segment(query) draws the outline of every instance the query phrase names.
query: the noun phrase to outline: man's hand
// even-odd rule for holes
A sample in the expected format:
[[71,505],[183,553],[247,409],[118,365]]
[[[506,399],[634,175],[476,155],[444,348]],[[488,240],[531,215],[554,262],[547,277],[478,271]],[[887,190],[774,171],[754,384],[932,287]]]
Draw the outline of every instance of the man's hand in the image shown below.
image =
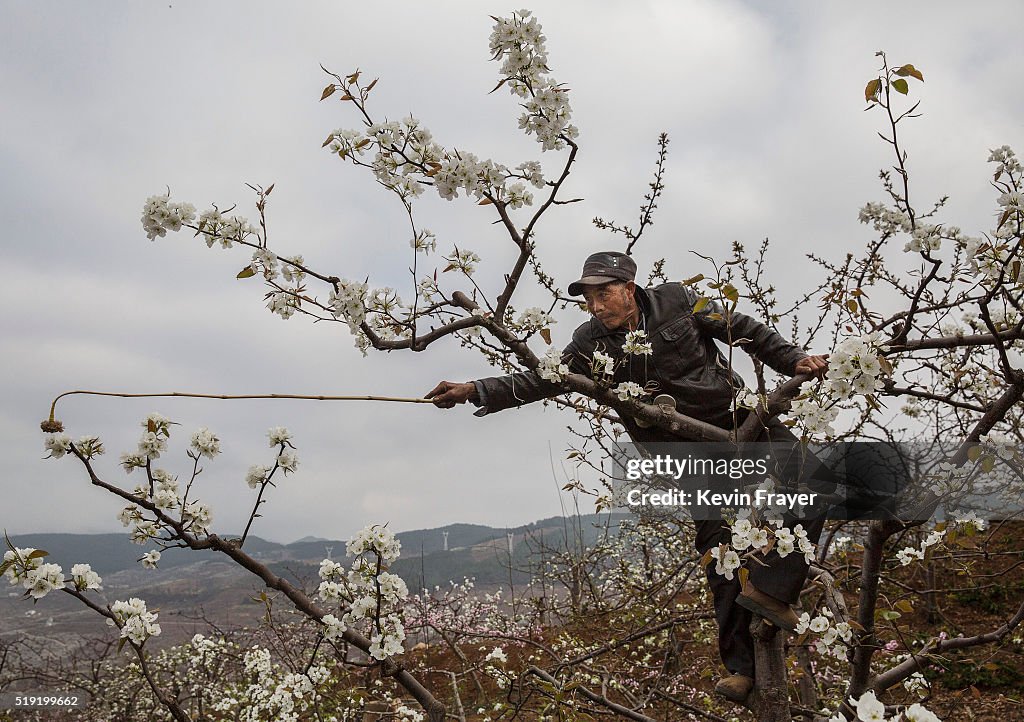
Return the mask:
[[476,388],[472,382],[460,383],[445,381],[441,381],[436,387],[426,394],[424,398],[431,399],[438,408],[451,408],[458,404],[464,403],[468,400],[476,396]]
[[814,355],[805,357],[796,363],[794,375],[807,374],[819,377],[823,377],[828,369],[828,354],[822,355]]

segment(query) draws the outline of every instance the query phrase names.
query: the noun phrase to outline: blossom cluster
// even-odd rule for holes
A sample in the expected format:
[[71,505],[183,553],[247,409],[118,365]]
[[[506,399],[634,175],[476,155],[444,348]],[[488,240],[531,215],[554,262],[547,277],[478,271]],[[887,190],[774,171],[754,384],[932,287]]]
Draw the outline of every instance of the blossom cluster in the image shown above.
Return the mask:
[[624,353],[634,355],[651,355],[653,351],[651,343],[648,341],[646,331],[640,329],[626,333],[626,339],[622,349]]
[[[838,416],[838,410],[835,405],[823,406],[812,397],[800,397],[792,401],[787,415],[791,418],[795,419],[808,435],[814,435],[835,436],[835,430],[832,424]],[[757,405],[757,398],[754,394],[752,399],[745,397],[743,402]],[[743,406],[738,399],[737,404]]]
[[[939,718],[933,713],[918,703],[912,704],[901,712],[892,717],[887,717],[884,704],[877,697],[873,690],[869,690],[856,700],[851,698],[849,702],[857,715],[857,719],[866,722],[940,722]],[[845,717],[838,713],[829,719],[829,722],[846,722]]]
[[716,562],[715,573],[723,576],[729,580],[734,579],[734,573],[742,564],[739,554],[727,545],[723,544],[711,549],[711,559]]
[[567,139],[578,137],[578,129],[570,123],[572,113],[568,98],[568,92],[549,76],[548,57],[541,26],[529,10],[520,10],[508,18],[497,18],[489,42],[494,59],[502,62],[501,73],[507,80],[510,92],[524,99],[523,107],[526,112],[519,118],[519,126],[529,134],[535,135],[543,150],[562,149]]
[[120,637],[128,639],[136,645],[142,645],[148,638],[160,635],[161,628],[157,621],[158,615],[147,610],[146,602],[142,599],[133,597],[126,601],[115,601],[109,609],[115,618],[106,620],[108,625],[118,627],[120,631]]
[[[227,218],[215,207],[203,212],[199,217],[198,230],[207,246],[211,248],[218,242],[223,249],[231,248],[235,242],[250,242],[251,238],[257,235],[257,230],[250,221],[243,217],[233,215]],[[169,230],[179,230],[177,227]]]
[[155,195],[149,197],[145,202],[141,218],[144,231],[149,239],[154,241],[156,237],[164,237],[168,230],[176,232],[180,230],[183,224],[189,223],[195,219],[195,207],[188,203],[170,203],[168,195]]
[[594,376],[598,377],[603,376],[613,376],[615,371],[615,360],[610,356],[596,349],[593,353],[592,368]]
[[765,554],[773,548],[782,559],[798,550],[802,554],[808,564],[813,561],[815,548],[802,524],[798,523],[791,528],[784,526],[781,518],[777,517],[771,520],[770,525],[764,526],[755,526],[748,517],[741,517],[735,520],[731,526],[731,546],[738,552],[744,552],[749,549]]
[[542,309],[537,307],[530,307],[521,312],[514,325],[523,333],[528,334],[546,328],[548,328],[556,322],[554,318]]
[[567,364],[563,363],[561,354],[556,348],[552,347],[546,351],[545,355],[541,357],[537,370],[541,378],[555,383],[563,381],[569,373],[569,368]]
[[325,666],[311,664],[304,673],[282,672],[276,664],[272,663],[270,650],[257,646],[246,651],[244,658],[244,670],[253,681],[238,695],[225,695],[216,700],[212,706],[214,711],[228,714],[229,718],[247,722],[262,722],[269,719],[278,722],[297,722],[308,717],[310,711],[316,709],[321,697],[318,690],[330,679],[330,672]]
[[621,382],[612,390],[616,395],[619,400],[625,401],[634,398],[638,398],[644,395],[644,389],[637,382]]
[[979,441],[992,451],[1000,459],[1004,461],[1011,461],[1017,458],[1017,443],[1006,435],[998,432],[992,431],[979,437]]
[[848,622],[835,622],[832,612],[825,607],[821,614],[813,617],[807,612],[802,613],[795,631],[799,634],[810,632],[820,635],[814,646],[817,653],[830,656],[841,660],[846,658],[848,647],[853,637],[853,630]]
[[881,377],[883,373],[881,352],[885,350],[883,344],[879,343],[880,336],[876,331],[857,337],[849,337],[840,342],[829,357],[829,369],[826,376],[830,393],[837,398],[843,400],[851,398],[855,394],[870,394],[882,387]]
[[859,213],[859,222],[871,225],[875,231],[886,237],[902,234],[910,237],[903,247],[904,252],[929,254],[941,250],[944,240],[959,246],[972,242],[971,238],[964,234],[959,227],[928,223],[918,220],[912,221],[910,215],[902,209],[890,208],[880,203],[871,202],[862,207]]
[[324,637],[330,641],[340,639],[348,627],[370,623],[370,655],[376,659],[382,659],[402,653],[405,630],[401,615],[402,606],[408,595],[406,584],[400,577],[387,571],[387,567],[399,557],[400,543],[391,532],[383,527],[374,525],[360,530],[347,543],[347,554],[356,557],[348,570],[330,559],[322,560],[319,572],[321,580],[318,591],[319,598],[348,607],[340,618],[332,613],[322,617]]
[[197,457],[204,456],[211,459],[220,453],[220,441],[218,437],[206,427],[202,427],[193,434],[191,441],[191,448]]
[[918,547],[906,547],[897,552],[897,558],[902,565],[906,566],[910,564],[915,560],[923,560],[927,549],[943,540],[944,534],[938,530],[932,530],[924,539]]
[[26,594],[37,600],[42,598],[51,591],[61,588],[66,584],[62,568],[58,565],[41,561],[46,554],[33,548],[13,548],[5,553],[0,569],[12,585],[20,585],[26,589]]

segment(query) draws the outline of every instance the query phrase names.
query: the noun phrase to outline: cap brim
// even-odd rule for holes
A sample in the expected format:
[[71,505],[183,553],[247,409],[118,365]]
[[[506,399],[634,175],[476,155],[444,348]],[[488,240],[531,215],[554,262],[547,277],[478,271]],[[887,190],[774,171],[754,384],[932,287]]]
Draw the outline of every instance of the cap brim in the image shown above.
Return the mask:
[[574,296],[581,295],[583,291],[583,286],[603,285],[610,282],[621,281],[624,279],[608,276],[586,276],[572,283],[568,287],[568,294]]

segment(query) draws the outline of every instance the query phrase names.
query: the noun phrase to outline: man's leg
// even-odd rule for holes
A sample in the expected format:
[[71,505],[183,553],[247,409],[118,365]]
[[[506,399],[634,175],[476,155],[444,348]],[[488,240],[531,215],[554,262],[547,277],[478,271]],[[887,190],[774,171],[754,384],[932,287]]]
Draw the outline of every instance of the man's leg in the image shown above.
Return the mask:
[[[754,678],[754,644],[749,628],[752,617],[751,612],[736,603],[741,588],[737,575],[730,580],[715,572],[713,563],[706,567],[707,582],[712,593],[718,632],[718,642],[720,657],[730,673],[743,675],[750,678]],[[700,554],[731,540],[731,533],[721,520],[700,520],[695,522],[697,531],[695,545]]]
[[[750,570],[749,581],[758,590],[788,605],[795,605],[798,601],[809,569],[802,553],[797,550],[782,558],[774,549],[762,560],[766,566],[756,563],[751,563],[746,566]],[[801,524],[806,531],[809,540],[817,544],[825,522],[824,515],[813,519],[800,519],[789,522],[785,525],[791,529],[797,524]]]

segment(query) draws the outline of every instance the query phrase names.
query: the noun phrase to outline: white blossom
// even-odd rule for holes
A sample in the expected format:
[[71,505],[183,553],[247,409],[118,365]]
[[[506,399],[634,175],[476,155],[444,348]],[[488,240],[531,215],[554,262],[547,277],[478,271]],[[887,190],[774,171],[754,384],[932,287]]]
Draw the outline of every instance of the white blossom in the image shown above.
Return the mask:
[[496,647],[484,658],[484,662],[496,661],[503,664],[507,662],[508,659],[506,654],[501,647]]
[[541,378],[553,382],[559,382],[564,380],[569,372],[568,365],[562,363],[561,353],[556,349],[552,347],[541,357],[537,370]]
[[100,576],[92,570],[90,564],[74,564],[71,569],[72,581],[78,591],[91,590],[102,590],[102,580]]
[[598,350],[593,351],[593,372],[598,375],[610,376],[614,375],[615,365],[614,359],[610,356],[605,354]]
[[941,722],[940,718],[932,712],[918,703],[914,703],[903,712],[907,722]]
[[62,433],[55,433],[46,435],[44,442],[44,447],[49,453],[47,458],[52,458],[56,459],[62,457],[71,450],[71,441],[69,435]]
[[551,315],[537,307],[532,307],[524,310],[517,319],[515,323],[523,332],[528,333],[549,327],[556,322]]
[[247,485],[251,488],[255,489],[266,481],[267,475],[270,470],[268,467],[256,464],[249,467],[245,478]]
[[195,218],[195,208],[189,203],[171,203],[167,195],[149,196],[145,202],[141,218],[143,229],[150,240],[165,236],[168,230],[179,231],[183,224],[192,222]]
[[299,462],[297,455],[294,451],[285,451],[277,456],[277,464],[286,474],[296,471]]
[[278,426],[268,430],[267,434],[270,446],[273,447],[283,444],[290,444],[290,442],[293,437],[286,427]]
[[49,592],[64,586],[65,580],[62,569],[58,564],[47,563],[28,570],[25,574],[22,584],[27,590],[29,595],[36,600],[43,598]]
[[206,427],[202,427],[192,435],[191,446],[197,455],[205,456],[212,459],[215,456],[221,453],[219,438]]
[[741,566],[741,561],[737,552],[721,545],[712,549],[712,560],[716,562],[715,572],[720,575],[724,575],[726,579],[733,579],[735,570]]
[[346,625],[333,614],[327,614],[322,617],[322,621],[324,625],[324,629],[323,633],[324,637],[327,641],[336,641],[341,639],[346,629]]
[[622,382],[611,390],[615,393],[619,400],[625,401],[632,398],[637,398],[644,395],[644,390],[640,385],[635,382]]
[[646,331],[640,329],[627,332],[625,342],[622,348],[623,352],[627,354],[640,355],[651,355],[653,352],[651,343],[648,342]]
[[120,638],[127,638],[137,645],[142,645],[149,637],[158,636],[161,632],[161,627],[157,622],[158,614],[147,611],[146,602],[138,598],[131,598],[127,601],[116,601],[109,607],[115,618],[106,620],[108,625],[120,627]]
[[883,703],[877,699],[874,691],[870,690],[866,692],[857,700],[850,699],[850,704],[854,707],[859,719],[865,722],[885,722],[885,708]]

